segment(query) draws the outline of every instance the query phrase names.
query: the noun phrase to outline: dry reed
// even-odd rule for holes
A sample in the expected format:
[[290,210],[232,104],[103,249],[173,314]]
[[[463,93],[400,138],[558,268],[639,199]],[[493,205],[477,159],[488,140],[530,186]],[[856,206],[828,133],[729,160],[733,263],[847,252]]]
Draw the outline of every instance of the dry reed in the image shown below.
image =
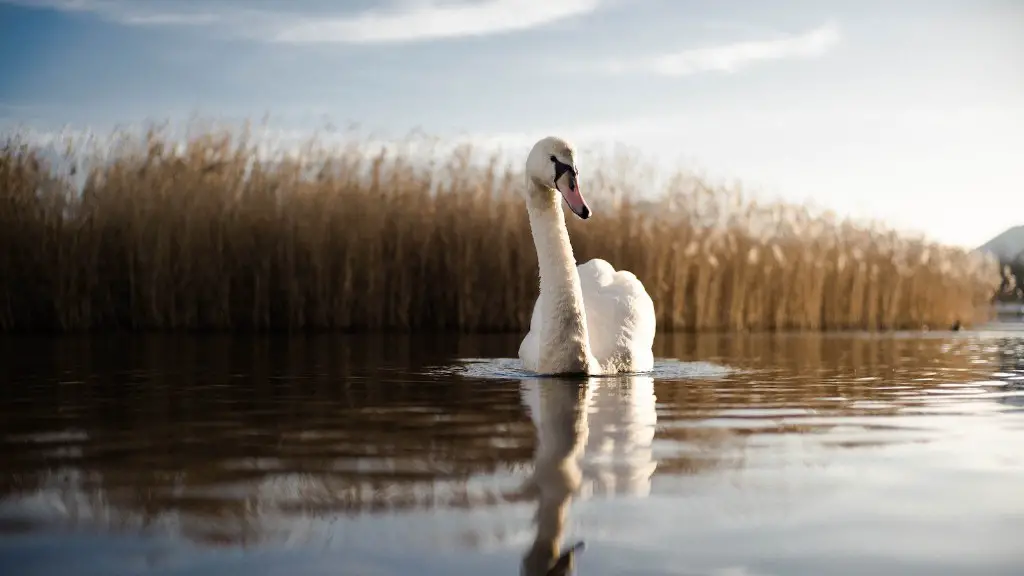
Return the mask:
[[[300,329],[506,331],[526,329],[538,285],[535,254],[524,207],[516,191],[522,180],[518,170],[474,163],[469,150],[455,151],[442,166],[424,167],[402,154],[367,154],[355,146],[334,149],[311,142],[298,157],[264,158],[248,132],[203,131],[180,145],[153,129],[142,137],[123,136],[100,157],[96,148],[69,145],[57,163],[46,161],[44,150],[17,134],[7,136],[0,152],[0,324],[2,331],[117,329],[296,330]],[[638,181],[615,169],[584,175],[596,216],[585,222],[568,220],[578,262],[597,256],[637,274],[655,301],[660,329],[673,331],[760,330],[908,329],[982,320],[1001,279],[998,264],[965,251],[813,213],[801,206],[761,206],[731,189],[709,187],[695,177],[679,176],[654,201],[635,194]]]

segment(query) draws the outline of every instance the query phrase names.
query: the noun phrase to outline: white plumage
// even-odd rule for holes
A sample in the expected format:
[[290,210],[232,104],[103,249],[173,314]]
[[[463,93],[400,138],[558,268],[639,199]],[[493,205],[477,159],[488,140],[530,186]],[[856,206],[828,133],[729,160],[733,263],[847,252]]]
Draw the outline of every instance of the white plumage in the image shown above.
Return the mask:
[[[653,303],[642,284],[633,273],[623,270],[617,271],[605,260],[595,258],[577,267],[585,312],[590,351],[603,374],[634,372],[649,372],[653,367],[652,349],[656,326]],[[548,295],[542,293],[533,309],[530,330],[521,343],[519,356],[525,368],[535,372],[543,372],[538,336],[543,322],[541,311],[545,307],[538,301]]]
[[603,259],[593,259],[577,267],[564,220],[559,193],[577,216],[587,220],[590,211],[579,188],[574,152],[571,146],[559,138],[549,137],[539,141],[531,151],[526,164],[527,187],[524,193],[539,263],[540,293],[532,312],[530,329],[519,347],[519,356],[526,370],[546,374],[562,374],[571,373],[596,374],[649,372],[653,367],[652,347],[656,329],[656,320],[653,303],[641,282],[629,271],[617,271]]

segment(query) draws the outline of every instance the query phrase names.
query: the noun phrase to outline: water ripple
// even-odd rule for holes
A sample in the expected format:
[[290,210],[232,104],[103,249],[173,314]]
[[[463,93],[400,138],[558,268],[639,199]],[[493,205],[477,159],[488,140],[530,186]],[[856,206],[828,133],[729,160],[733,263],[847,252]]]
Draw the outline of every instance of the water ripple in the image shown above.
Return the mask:
[[[579,379],[537,378],[503,355],[518,341],[476,337],[442,346],[432,341],[319,339],[270,341],[133,339],[129,342],[68,341],[7,343],[0,352],[13,381],[0,405],[0,543],[0,559],[30,559],[42,574],[89,566],[101,574],[106,562],[146,551],[191,574],[267,573],[269,554],[298,551],[276,565],[305,574],[319,559],[336,572],[354,566],[389,574],[513,572],[529,549],[586,539],[581,574],[669,573],[686,564],[702,574],[730,564],[772,573],[1009,573],[1018,566],[1024,504],[1017,496],[1024,467],[1024,342],[1020,337],[961,334],[943,336],[785,335],[658,336],[658,359],[651,374]],[[116,539],[127,536],[146,537],[160,552]],[[123,573],[159,571],[141,560]],[[209,556],[224,547],[244,553]]]
[[[517,380],[542,377],[523,368],[520,360],[516,358],[459,358],[452,365],[433,367],[423,373],[433,376],[448,376],[455,375],[475,379],[508,379]],[[702,361],[686,362],[669,358],[656,359],[651,372],[636,374],[661,379],[714,378],[737,373],[735,368]],[[630,375],[609,375],[595,377],[599,378],[604,377],[614,378]]]

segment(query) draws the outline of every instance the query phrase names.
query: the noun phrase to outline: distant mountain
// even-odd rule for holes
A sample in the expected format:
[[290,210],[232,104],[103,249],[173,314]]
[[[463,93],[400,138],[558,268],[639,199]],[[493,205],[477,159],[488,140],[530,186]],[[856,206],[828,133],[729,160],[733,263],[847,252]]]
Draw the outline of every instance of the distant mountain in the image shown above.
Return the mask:
[[1020,225],[1008,229],[990,240],[978,248],[978,251],[990,253],[1004,263],[1009,263],[1019,258],[1024,258],[1024,225]]
[[1024,225],[1010,228],[987,242],[978,248],[978,252],[986,252],[996,257],[1002,265],[1008,267],[1010,276],[1005,277],[999,292],[996,297],[996,301],[1024,303]]

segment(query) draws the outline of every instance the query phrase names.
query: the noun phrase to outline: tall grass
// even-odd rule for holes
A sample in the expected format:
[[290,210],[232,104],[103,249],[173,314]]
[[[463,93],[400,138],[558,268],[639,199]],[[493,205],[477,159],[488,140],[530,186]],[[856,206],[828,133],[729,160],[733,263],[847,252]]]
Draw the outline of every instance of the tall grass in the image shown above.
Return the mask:
[[[70,145],[56,165],[18,133],[6,137],[0,156],[0,327],[3,331],[110,329],[286,329],[524,331],[538,287],[535,254],[524,205],[516,191],[523,181],[517,167],[472,162],[471,149],[457,150],[441,164],[421,165],[400,152],[368,154],[358,146],[330,148],[311,141],[299,155],[266,159],[249,133],[206,130],[181,145],[156,130],[141,136],[122,135],[111,148]],[[800,206],[758,205],[734,190],[709,187],[696,178],[680,175],[653,201],[636,192],[646,181],[613,167],[582,175],[596,215],[586,222],[568,219],[577,260],[600,257],[639,276],[654,300],[661,330],[901,329],[977,322],[1000,282],[999,266],[964,251],[812,213]]]

